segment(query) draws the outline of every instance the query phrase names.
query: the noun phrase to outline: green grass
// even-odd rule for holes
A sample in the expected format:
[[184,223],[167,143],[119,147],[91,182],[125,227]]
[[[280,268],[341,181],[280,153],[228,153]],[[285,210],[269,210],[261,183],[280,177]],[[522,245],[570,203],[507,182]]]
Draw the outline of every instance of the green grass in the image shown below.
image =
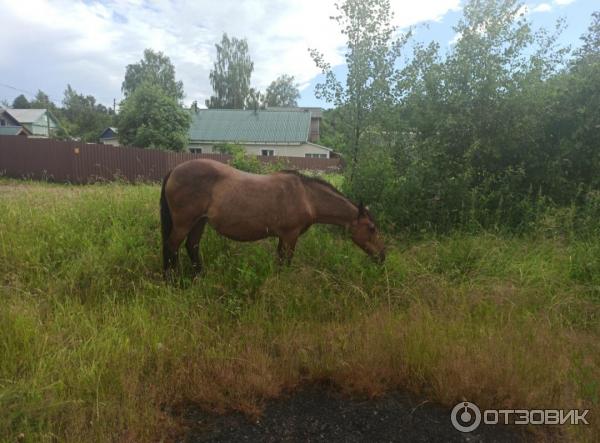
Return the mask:
[[560,428],[563,438],[592,442],[600,433],[598,416],[600,381],[600,239],[559,236],[456,235],[413,241],[392,237],[386,267],[377,267],[337,229],[317,226],[300,239],[293,267],[280,269],[275,264],[275,240],[246,244],[228,241],[208,229],[201,246],[206,268],[201,280],[190,281],[190,264],[182,250],[182,276],[176,285],[166,285],[161,277],[158,207],[159,186],[114,184],[79,187],[2,181],[0,187],[0,439],[32,441],[142,441],[173,438],[183,430],[176,413],[190,403],[215,411],[237,410],[256,415],[266,400],[307,381],[328,379],[345,391],[372,397],[394,388],[406,389],[451,407],[463,397],[485,408],[591,408],[591,426]]

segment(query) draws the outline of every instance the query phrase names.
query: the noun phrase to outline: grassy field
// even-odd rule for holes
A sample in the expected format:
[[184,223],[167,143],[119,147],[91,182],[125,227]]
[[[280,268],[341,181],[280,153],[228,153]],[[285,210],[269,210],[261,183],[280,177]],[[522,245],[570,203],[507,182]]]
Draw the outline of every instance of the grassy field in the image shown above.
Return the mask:
[[[279,270],[275,264],[275,240],[242,245],[222,238],[209,228],[201,246],[207,273],[197,282],[183,277],[176,286],[162,282],[159,247],[158,186],[110,184],[79,187],[5,181],[0,182],[0,439],[32,441],[144,441],[171,438],[183,430],[176,413],[190,403],[215,411],[239,410],[257,415],[264,401],[309,380],[329,380],[345,391],[370,397],[395,388],[407,389],[429,400],[451,406],[464,398],[484,408],[590,408],[589,426],[561,427],[562,437],[574,441],[594,441],[600,434],[600,238],[584,238],[551,231],[520,238],[486,233],[411,240],[391,237],[387,265],[378,268],[337,229],[315,226],[300,240],[293,266]],[[183,254],[182,275],[191,275],[189,262]],[[545,430],[532,429],[543,439]]]

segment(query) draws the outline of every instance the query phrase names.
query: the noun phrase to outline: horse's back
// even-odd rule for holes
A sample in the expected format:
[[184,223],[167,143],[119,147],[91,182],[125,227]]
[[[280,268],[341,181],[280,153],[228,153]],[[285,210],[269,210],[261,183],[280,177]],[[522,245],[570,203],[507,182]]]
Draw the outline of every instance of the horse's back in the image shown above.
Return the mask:
[[220,232],[226,236],[240,240],[252,240],[272,235],[279,235],[284,231],[293,229],[300,224],[304,224],[310,216],[310,212],[306,209],[304,188],[297,177],[284,174],[257,175],[239,171],[213,188],[213,197],[208,214],[209,222]]
[[267,175],[252,174],[215,161],[205,159],[188,161],[177,166],[172,172],[167,184],[167,190],[170,206],[178,208],[183,218],[194,220],[206,216],[211,225],[222,234],[238,240],[253,240],[280,233],[308,223],[311,216],[310,209],[306,202],[306,195],[301,181],[295,174],[278,173]]
[[196,181],[199,177],[208,178],[226,176],[231,171],[235,171],[235,169],[228,165],[209,159],[194,159],[179,164],[172,170],[171,175],[178,182],[184,182],[191,179]]

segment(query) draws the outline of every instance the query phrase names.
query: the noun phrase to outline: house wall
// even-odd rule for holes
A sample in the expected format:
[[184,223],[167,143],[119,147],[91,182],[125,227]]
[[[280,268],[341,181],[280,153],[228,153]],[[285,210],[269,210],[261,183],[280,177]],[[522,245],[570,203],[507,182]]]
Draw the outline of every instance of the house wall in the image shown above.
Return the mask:
[[[306,154],[325,154],[326,158],[330,158],[329,151],[321,147],[307,143],[301,143],[303,144],[287,145],[250,144],[242,145],[248,154],[253,155],[261,155],[261,150],[274,150],[274,156],[303,157],[306,157]],[[189,148],[191,151],[195,148],[201,148],[203,154],[216,153],[213,149],[213,144],[203,143],[190,143]]]
[[0,125],[5,126],[21,126],[17,121],[4,111],[0,111]]
[[312,117],[311,120],[310,126],[309,141],[314,142],[318,142],[320,137],[320,122],[321,118]]
[[109,138],[105,139],[100,139],[100,143],[107,145],[116,146],[120,146],[118,139],[119,138]]
[[49,118],[47,114],[43,114],[36,122],[31,123],[27,123],[23,124],[32,134],[33,137],[49,137],[48,128],[50,128],[50,131],[57,130],[58,126],[53,119]]

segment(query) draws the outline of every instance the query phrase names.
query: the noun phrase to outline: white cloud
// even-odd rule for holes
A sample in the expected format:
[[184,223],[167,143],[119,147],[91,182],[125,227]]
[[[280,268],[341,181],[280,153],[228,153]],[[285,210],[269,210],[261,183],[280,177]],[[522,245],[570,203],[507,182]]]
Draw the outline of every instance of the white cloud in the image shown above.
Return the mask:
[[[281,73],[292,74],[304,88],[319,72],[308,55],[308,48],[317,48],[333,66],[344,62],[341,50],[345,41],[336,24],[328,18],[335,13],[334,0],[242,0],[201,1],[163,0],[149,2],[142,0],[73,1],[69,0],[0,0],[0,24],[4,45],[0,62],[3,81],[17,87],[30,90],[44,89],[56,100],[60,98],[67,83],[83,93],[94,95],[107,105],[120,96],[120,86],[126,65],[140,60],[144,47],[164,51],[174,63],[178,78],[184,81],[187,103],[195,99],[201,103],[212,93],[208,78],[215,54],[215,46],[224,31],[233,36],[247,38],[255,68],[252,79],[254,85],[263,89]],[[392,0],[395,24],[402,28],[429,20],[440,21],[447,12],[460,9],[460,0]]]
[[551,5],[547,3],[542,3],[538,5],[532,8],[531,8],[530,12],[532,13],[541,12],[549,12],[553,10],[552,5]]
[[534,13],[538,13],[551,12],[554,8],[552,4],[546,3],[541,3],[536,5],[529,4],[525,4],[521,6],[517,12],[517,15],[529,15]]
[[462,33],[458,32],[456,32],[453,37],[449,42],[448,40],[448,44],[452,46],[459,42],[459,41],[462,37]]
[[554,0],[550,3],[541,3],[535,6],[531,5],[525,5],[526,13],[551,12],[555,6],[565,6],[571,4],[576,0]]

